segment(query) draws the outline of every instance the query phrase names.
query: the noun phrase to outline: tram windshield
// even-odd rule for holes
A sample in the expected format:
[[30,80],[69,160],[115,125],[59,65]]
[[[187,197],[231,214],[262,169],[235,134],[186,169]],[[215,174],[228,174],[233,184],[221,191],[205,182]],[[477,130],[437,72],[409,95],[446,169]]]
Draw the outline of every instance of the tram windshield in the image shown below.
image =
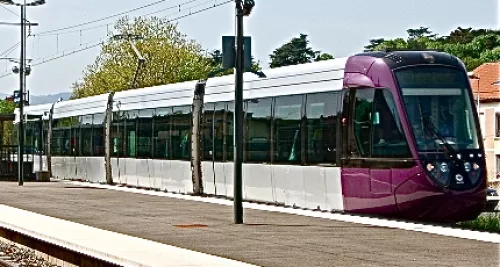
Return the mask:
[[464,150],[479,149],[475,120],[473,115],[472,104],[468,91],[469,83],[464,73],[452,68],[433,66],[405,68],[394,73],[402,92],[405,108],[415,136],[419,152],[438,152],[444,149],[453,150]]

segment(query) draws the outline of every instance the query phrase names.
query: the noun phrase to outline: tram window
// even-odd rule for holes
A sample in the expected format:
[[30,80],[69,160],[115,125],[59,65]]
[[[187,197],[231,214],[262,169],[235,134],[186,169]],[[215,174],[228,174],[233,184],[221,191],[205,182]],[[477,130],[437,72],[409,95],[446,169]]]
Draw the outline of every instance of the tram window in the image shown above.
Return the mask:
[[186,106],[182,107],[173,107],[172,126],[172,147],[173,159],[181,159],[188,160],[190,156],[191,142],[191,126],[192,112],[190,106]]
[[339,93],[320,93],[307,95],[306,107],[307,125],[307,163],[325,163],[336,164],[336,158],[337,118]]
[[104,156],[105,152],[104,151],[104,145],[105,127],[104,122],[105,118],[105,114],[104,113],[100,113],[98,114],[94,114],[93,117],[93,156]]
[[125,142],[124,141],[125,123],[124,119],[125,115],[125,112],[115,112],[114,114],[113,112],[113,117],[111,129],[111,142],[112,150],[111,152],[112,156],[118,157],[122,157],[125,155],[124,152],[124,146]]
[[93,136],[94,136],[92,131],[93,125],[93,115],[88,115],[84,116],[80,116],[79,118],[80,122],[81,136],[81,155],[84,156],[92,156],[93,152],[93,146],[92,142]]
[[405,137],[392,94],[386,89],[377,89],[375,93],[374,112],[372,122],[372,157],[410,157],[410,153],[407,142]]
[[301,121],[303,113],[302,108],[303,95],[296,95],[294,96],[288,96],[278,97],[275,99],[274,114],[274,130],[273,134],[274,140],[274,144],[275,162],[280,163],[300,163],[301,155]]
[[45,156],[48,151],[48,137],[49,123],[48,121],[44,121],[43,124],[42,128],[43,128],[43,142],[44,146],[43,149],[43,153]]
[[77,117],[70,117],[69,120],[71,125],[70,136],[70,150],[69,152],[71,156],[79,156],[80,154],[80,129],[79,118]]
[[218,161],[222,161],[223,159],[224,148],[225,122],[225,117],[226,113],[227,103],[215,103],[215,111],[213,119],[214,138],[214,142],[215,160]]
[[72,122],[71,118],[62,118],[55,121],[54,134],[53,133],[52,147],[53,155],[58,156],[71,156],[71,130]]
[[355,106],[353,123],[354,135],[359,151],[362,156],[366,157],[370,155],[371,137],[370,139],[371,125],[372,110],[374,95],[374,89],[358,89],[356,92]]
[[234,149],[233,145],[234,141],[234,112],[235,108],[234,106],[234,102],[229,102],[227,107],[226,122],[226,134],[225,138],[226,138],[225,144],[226,142],[225,153],[226,153],[225,160],[230,161],[234,161]]
[[213,158],[214,149],[213,142],[214,144],[213,135],[214,104],[212,103],[207,103],[209,104],[205,104],[204,111],[204,115],[203,117],[204,121],[202,130],[203,134],[203,160],[211,161]]
[[270,162],[271,122],[271,113],[272,101],[271,97],[266,99],[255,99],[247,101],[246,120],[246,134],[245,143],[247,154],[246,158],[248,162]]
[[137,129],[137,156],[140,158],[152,158],[152,123],[155,110],[153,109],[146,109],[144,110],[139,110],[138,114]]
[[158,108],[155,112],[155,116],[154,141],[155,147],[154,151],[155,155],[155,158],[162,159],[169,159],[171,155],[171,126],[172,108]]
[[62,151],[63,135],[63,131],[55,128],[55,129],[52,130],[51,147],[51,154],[54,156],[58,156],[62,155]]
[[135,158],[137,155],[137,127],[136,122],[137,124],[138,111],[136,110],[126,111],[125,122],[126,120],[125,126],[126,140],[126,153],[127,157]]

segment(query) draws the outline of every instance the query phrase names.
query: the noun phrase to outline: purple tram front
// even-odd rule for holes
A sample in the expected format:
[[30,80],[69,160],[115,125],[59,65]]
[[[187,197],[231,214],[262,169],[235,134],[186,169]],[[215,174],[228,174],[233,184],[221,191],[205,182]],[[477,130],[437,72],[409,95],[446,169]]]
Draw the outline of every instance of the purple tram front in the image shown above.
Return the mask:
[[356,213],[382,214],[419,220],[456,221],[476,218],[484,207],[486,200],[485,154],[470,85],[464,65],[460,60],[446,53],[432,52],[401,51],[397,52],[375,52],[359,54],[348,59],[345,70],[342,118],[341,159],[341,174],[344,211]]

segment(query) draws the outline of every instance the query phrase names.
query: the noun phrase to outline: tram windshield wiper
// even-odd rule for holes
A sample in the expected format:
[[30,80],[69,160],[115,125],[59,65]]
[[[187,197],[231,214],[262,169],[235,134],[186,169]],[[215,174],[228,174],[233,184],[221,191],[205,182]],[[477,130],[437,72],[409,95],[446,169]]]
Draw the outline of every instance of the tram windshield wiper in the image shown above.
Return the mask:
[[424,117],[423,121],[425,129],[426,130],[430,131],[434,136],[440,140],[449,152],[455,155],[457,154],[455,150],[445,139],[438,131],[432,122],[430,118],[431,117]]

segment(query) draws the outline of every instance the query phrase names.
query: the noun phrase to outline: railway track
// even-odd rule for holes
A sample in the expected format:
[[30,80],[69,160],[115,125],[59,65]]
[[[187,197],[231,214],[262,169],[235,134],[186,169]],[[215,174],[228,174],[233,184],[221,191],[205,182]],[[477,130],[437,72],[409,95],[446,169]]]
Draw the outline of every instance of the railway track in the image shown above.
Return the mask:
[[41,257],[36,255],[35,251],[28,249],[24,249],[20,247],[13,244],[8,244],[0,242],[0,267],[60,267],[50,263]]

